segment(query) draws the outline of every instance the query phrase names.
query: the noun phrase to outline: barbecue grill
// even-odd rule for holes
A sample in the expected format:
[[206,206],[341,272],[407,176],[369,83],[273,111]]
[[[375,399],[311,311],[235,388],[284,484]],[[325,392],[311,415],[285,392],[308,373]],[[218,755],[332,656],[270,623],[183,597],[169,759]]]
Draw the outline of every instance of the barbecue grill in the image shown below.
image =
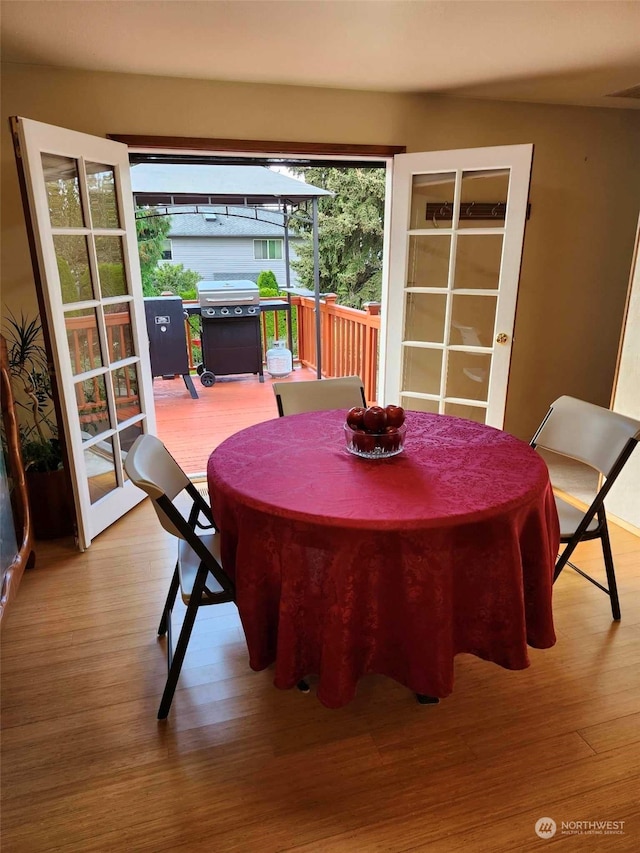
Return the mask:
[[144,302],[152,375],[172,378],[180,374],[193,399],[198,397],[189,372],[189,363],[185,325],[185,315],[181,298],[177,296],[165,296],[161,297],[145,297]]
[[197,284],[201,319],[202,363],[197,369],[202,384],[206,387],[211,387],[219,375],[253,373],[259,376],[260,383],[264,381],[260,323],[260,299],[258,286],[251,280],[226,280],[222,281],[202,281]]

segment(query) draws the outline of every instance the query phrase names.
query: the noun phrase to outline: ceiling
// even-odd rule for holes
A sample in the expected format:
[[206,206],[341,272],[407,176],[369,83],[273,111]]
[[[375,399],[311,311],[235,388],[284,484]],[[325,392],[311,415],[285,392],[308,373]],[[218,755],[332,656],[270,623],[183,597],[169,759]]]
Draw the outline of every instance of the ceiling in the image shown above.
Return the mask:
[[640,0],[413,0],[90,0],[1,0],[2,61],[82,69],[215,80],[343,88],[640,109],[639,91],[634,99],[606,95],[640,85]]

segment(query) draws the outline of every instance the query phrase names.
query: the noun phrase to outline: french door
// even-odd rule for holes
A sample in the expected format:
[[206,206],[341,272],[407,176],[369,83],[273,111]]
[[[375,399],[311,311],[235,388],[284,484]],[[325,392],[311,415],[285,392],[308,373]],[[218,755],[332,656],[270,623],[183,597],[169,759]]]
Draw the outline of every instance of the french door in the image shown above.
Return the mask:
[[144,494],[129,481],[122,465],[128,449],[141,432],[155,432],[152,383],[130,179],[127,145],[19,118],[16,126],[48,326],[52,342],[54,367],[58,379],[63,421],[58,427],[64,432],[71,470],[78,529],[78,546],[84,551],[98,534],[143,499]]
[[531,144],[490,148],[405,154],[394,157],[390,242],[389,277],[386,305],[386,330],[380,359],[384,402],[397,402],[409,409],[461,416],[500,428],[503,424],[533,148]]
[[[62,399],[63,428],[69,453],[81,548],[144,497],[127,479],[122,463],[128,449],[140,432],[155,432],[152,385],[129,172],[127,145],[19,118],[16,123],[56,371]],[[380,358],[380,388],[385,402],[399,402],[407,408],[464,416],[499,427],[503,422],[533,146],[519,146],[395,155],[393,169],[390,214],[388,280]]]

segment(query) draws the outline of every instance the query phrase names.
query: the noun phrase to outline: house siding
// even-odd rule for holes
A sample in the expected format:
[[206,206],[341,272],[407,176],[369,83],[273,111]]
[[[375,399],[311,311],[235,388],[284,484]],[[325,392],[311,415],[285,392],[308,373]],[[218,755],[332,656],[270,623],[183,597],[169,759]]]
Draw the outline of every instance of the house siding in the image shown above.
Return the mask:
[[[167,263],[179,264],[200,274],[204,280],[216,280],[247,278],[256,281],[260,272],[267,269],[274,273],[279,285],[286,286],[285,260],[255,260],[254,255],[254,239],[261,239],[252,237],[221,237],[217,238],[197,237],[178,237],[171,237],[172,257]],[[290,285],[294,287],[299,286],[298,278],[293,268],[290,273]],[[295,246],[296,240],[290,240],[290,254],[293,261],[296,257]]]

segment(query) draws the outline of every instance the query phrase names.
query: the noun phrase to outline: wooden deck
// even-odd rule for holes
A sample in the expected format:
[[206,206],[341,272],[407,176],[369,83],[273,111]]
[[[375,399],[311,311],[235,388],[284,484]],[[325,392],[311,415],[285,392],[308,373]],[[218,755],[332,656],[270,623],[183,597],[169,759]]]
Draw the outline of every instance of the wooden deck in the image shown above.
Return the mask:
[[[220,377],[212,388],[204,388],[195,376],[194,382],[199,398],[193,400],[180,376],[171,380],[155,379],[153,387],[157,422],[157,434],[183,469],[190,475],[205,473],[208,458],[212,450],[234,433],[249,426],[278,417],[275,397],[272,386],[273,381],[266,373],[264,383],[260,383],[257,376],[249,375]],[[314,380],[317,373],[306,368],[297,367],[290,376],[281,381]]]

